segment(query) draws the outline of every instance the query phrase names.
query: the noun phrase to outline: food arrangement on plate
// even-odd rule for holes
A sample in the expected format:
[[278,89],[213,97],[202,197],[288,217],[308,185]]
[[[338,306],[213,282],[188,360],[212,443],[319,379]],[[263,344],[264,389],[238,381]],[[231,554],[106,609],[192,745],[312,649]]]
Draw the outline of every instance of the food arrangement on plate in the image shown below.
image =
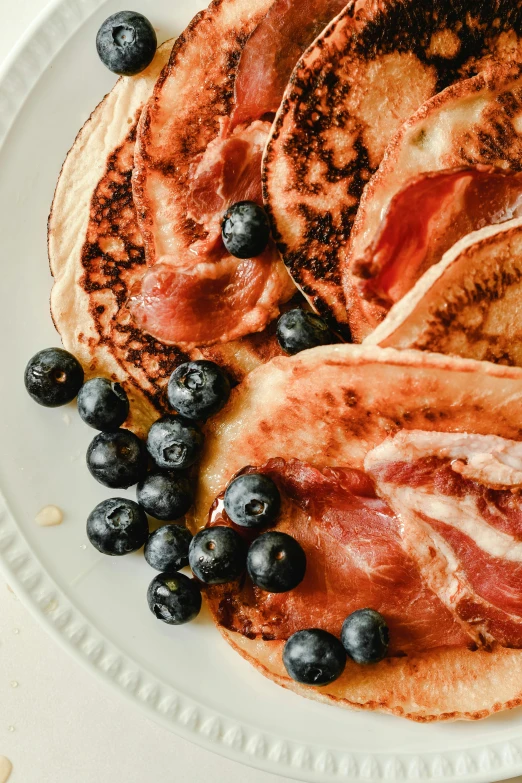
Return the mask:
[[[522,2],[499,0],[475,9],[457,0],[314,0],[216,0],[175,40],[157,45],[153,24],[135,12],[116,13],[102,24],[95,43],[102,62],[121,77],[81,130],[62,167],[49,218],[49,257],[54,280],[50,310],[64,347],[44,349],[28,362],[25,386],[37,403],[52,407],[77,400],[78,414],[96,433],[86,453],[87,468],[97,481],[116,490],[136,485],[136,501],[116,496],[99,503],[86,520],[89,540],[103,555],[120,556],[140,549],[157,574],[145,591],[151,613],[171,626],[190,622],[206,602],[217,627],[231,647],[271,680],[304,696],[339,706],[380,710],[419,721],[480,718],[522,704],[522,364],[519,296],[522,292]],[[163,523],[150,533],[148,516]]]

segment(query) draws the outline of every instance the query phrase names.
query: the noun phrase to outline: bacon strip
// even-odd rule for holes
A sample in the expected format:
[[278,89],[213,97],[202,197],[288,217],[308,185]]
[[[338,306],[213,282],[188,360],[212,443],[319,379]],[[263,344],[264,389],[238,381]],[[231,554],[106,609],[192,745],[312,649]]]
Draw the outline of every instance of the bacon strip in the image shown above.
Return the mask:
[[[417,563],[426,581],[456,616],[467,623],[479,643],[496,641],[506,646],[522,647],[522,501],[520,494],[522,444],[491,436],[471,436],[448,433],[413,432],[399,434],[368,454],[364,464],[375,480],[378,494],[385,499],[401,520],[405,546]],[[478,481],[463,475],[466,465]]]
[[[376,497],[373,482],[362,472],[345,468],[318,470],[297,460],[287,462],[278,459],[269,461],[262,471],[272,477],[282,490],[284,499],[283,514],[276,528],[289,533],[301,543],[307,555],[307,571],[303,582],[295,589],[285,594],[270,594],[253,587],[247,578],[241,585],[208,588],[207,594],[219,622],[226,627],[253,638],[286,639],[295,631],[307,627],[320,627],[338,635],[345,617],[357,608],[372,607],[383,613],[390,627],[392,655],[441,647],[470,644],[471,639],[431,590],[424,585],[414,562],[403,549],[397,518],[386,503]],[[219,507],[212,517],[212,524],[231,524]]]
[[174,257],[163,257],[144,277],[129,301],[129,306],[135,319],[145,331],[156,336],[160,334],[162,342],[183,346],[188,350],[200,345],[220,342],[225,334],[228,342],[245,334],[245,327],[253,333],[278,314],[276,302],[287,284],[286,270],[271,264],[271,249],[255,259],[237,260],[228,256],[200,262],[193,265],[176,264]]
[[155,262],[134,290],[128,306],[138,327],[164,343],[178,345],[185,350],[226,342],[263,330],[279,313],[279,307],[295,293],[295,287],[284,267],[274,243],[270,243],[263,256],[240,261],[227,254],[221,239],[221,222],[226,209],[234,203],[247,199],[262,204],[261,181],[261,162],[273,115],[279,106],[290,74],[300,55],[326,25],[345,5],[344,0],[274,0],[267,14],[251,35],[243,48],[234,81],[235,101],[231,116],[219,117],[219,132],[205,150],[192,161],[190,168],[190,183],[186,190],[186,231],[195,238],[186,248],[179,242],[163,203],[172,184],[167,175],[163,178],[161,206],[156,209]]
[[187,218],[201,225],[201,236],[184,252],[160,257],[134,288],[128,304],[134,319],[140,328],[165,343],[182,346],[186,351],[198,346],[230,341],[246,334],[261,331],[279,312],[279,303],[286,301],[295,290],[272,241],[259,257],[239,261],[228,254],[221,240],[221,217],[231,203],[243,200],[261,201],[261,183],[259,175],[262,154],[270,126],[267,122],[255,122],[225,139],[216,139],[194,163],[191,187],[187,193]]
[[233,128],[239,124],[277,111],[292,71],[301,55],[326,26],[346,5],[345,0],[275,0],[263,21],[252,34],[242,53],[235,83],[235,106],[231,119]]
[[393,198],[382,221],[379,233],[361,257],[353,259],[353,273],[362,279],[358,287],[363,298],[389,308],[406,294],[427,269],[440,260],[445,252],[459,239],[471,232],[490,224],[497,224],[522,214],[522,174],[483,166],[423,174],[407,183]]

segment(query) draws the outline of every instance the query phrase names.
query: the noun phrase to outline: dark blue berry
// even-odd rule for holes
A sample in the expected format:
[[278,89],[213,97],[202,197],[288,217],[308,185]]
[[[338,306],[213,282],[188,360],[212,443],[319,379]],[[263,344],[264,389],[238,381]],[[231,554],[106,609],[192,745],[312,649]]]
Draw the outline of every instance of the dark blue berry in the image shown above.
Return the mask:
[[134,501],[122,498],[111,498],[98,504],[88,517],[87,524],[87,534],[91,544],[103,554],[117,556],[123,555],[137,550],[146,542],[149,533],[147,517],[144,511]]
[[355,611],[347,617],[343,624],[341,632],[341,641],[347,654],[357,663],[362,664],[377,663],[386,657],[389,644],[389,630],[385,620],[380,613],[372,609],[366,608]]
[[198,360],[182,364],[172,373],[168,385],[168,399],[170,406],[182,416],[192,420],[205,420],[219,411],[227,402],[230,392],[230,381],[225,372],[216,363],[205,360]]
[[165,525],[151,533],[145,547],[144,554],[146,560],[151,567],[159,571],[166,572],[177,571],[188,565],[188,558],[189,546],[193,536],[188,529],[182,525]]
[[189,481],[185,476],[173,471],[155,471],[148,474],[137,486],[137,500],[147,513],[156,518],[165,521],[172,521],[180,518],[188,511],[193,502],[193,495],[191,486]]
[[289,591],[296,587],[304,577],[306,569],[306,555],[300,544],[292,537],[287,534],[276,531],[270,531],[261,535],[253,541],[249,549],[247,559],[247,570],[254,584],[265,591],[277,593]]
[[227,488],[224,498],[224,507],[228,516],[235,524],[246,527],[258,527],[267,526],[274,523],[279,513],[281,501],[278,489],[274,482],[267,475],[251,473],[241,475],[231,481]]
[[201,530],[195,535],[191,542],[189,550],[189,564],[195,576],[202,582],[206,584],[219,584],[229,582],[239,577],[244,570],[246,558],[246,544],[238,533],[230,527],[222,526],[215,526]]
[[84,377],[83,368],[73,355],[61,348],[48,348],[37,353],[26,366],[24,378],[26,388],[31,397],[38,403],[47,407],[57,407],[71,402],[77,395],[82,385]]
[[181,470],[189,467],[195,463],[199,457],[204,441],[203,435],[198,427],[193,422],[185,420],[181,416],[166,415],[155,422],[150,428],[147,439],[147,448],[150,455],[159,468]]
[[280,347],[288,354],[294,355],[304,350],[318,346],[333,343],[336,339],[324,321],[315,314],[297,308],[284,313],[278,320],[276,336]]
[[103,64],[113,72],[122,75],[132,75],[143,71],[152,61],[156,52],[157,40],[155,31],[148,19],[139,13],[128,11],[123,11],[112,15],[105,20],[98,31],[96,39],[97,52]]
[[256,257],[264,251],[269,241],[270,229],[266,213],[262,207],[251,201],[242,201],[232,205],[225,214],[222,224],[222,238],[226,249],[232,256],[243,259]]
[[102,432],[95,436],[87,450],[87,466],[93,477],[106,486],[114,488],[126,488],[140,481],[146,474],[148,462],[147,452],[144,444],[138,437],[128,430],[118,430],[113,433]]
[[200,612],[202,601],[200,589],[197,582],[180,573],[160,573],[153,579],[148,588],[147,597],[149,608],[158,619],[168,624],[177,625],[186,623],[194,619]]
[[309,629],[296,632],[287,640],[283,652],[283,662],[288,673],[292,679],[303,684],[319,686],[328,684],[340,677],[344,670],[346,663],[346,654],[342,645],[336,637],[322,629]]
[[82,387],[78,394],[77,404],[79,415],[86,424],[96,429],[104,431],[113,431],[118,429],[127,418],[129,411],[129,402],[126,392],[120,384],[112,382],[107,378],[98,377],[87,381]]

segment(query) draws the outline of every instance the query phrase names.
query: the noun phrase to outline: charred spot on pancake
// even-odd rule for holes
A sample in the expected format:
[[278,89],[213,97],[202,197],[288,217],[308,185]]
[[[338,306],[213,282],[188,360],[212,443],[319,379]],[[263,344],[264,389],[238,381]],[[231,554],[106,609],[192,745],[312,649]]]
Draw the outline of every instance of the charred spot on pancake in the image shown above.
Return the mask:
[[158,410],[164,409],[164,388],[173,369],[187,358],[177,347],[164,345],[136,328],[125,305],[132,287],[141,276],[146,262],[142,238],[137,230],[131,183],[134,147],[138,116],[122,144],[108,158],[105,172],[93,194],[86,240],[82,249],[81,260],[84,271],[80,283],[89,298],[89,309],[99,343],[107,347],[113,357],[130,376],[130,380],[141,389]]
[[354,389],[343,389],[343,396],[345,404],[349,407],[355,407],[358,403],[359,399],[359,395],[355,391]]

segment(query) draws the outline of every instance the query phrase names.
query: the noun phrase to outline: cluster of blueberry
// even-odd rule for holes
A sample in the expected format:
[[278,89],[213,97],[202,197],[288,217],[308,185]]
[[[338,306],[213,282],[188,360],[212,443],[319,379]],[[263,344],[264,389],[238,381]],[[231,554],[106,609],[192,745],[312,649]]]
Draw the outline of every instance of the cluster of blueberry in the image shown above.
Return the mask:
[[[55,407],[70,403],[76,396],[79,415],[91,427],[100,430],[88,447],[86,460],[89,471],[100,483],[112,488],[127,488],[137,483],[137,501],[116,497],[100,502],[87,518],[87,533],[90,541],[102,554],[120,556],[137,550],[145,544],[145,558],[152,567],[170,574],[170,583],[178,579],[184,590],[200,606],[199,586],[176,571],[188,564],[188,549],[193,535],[181,524],[167,525],[149,534],[148,514],[162,521],[179,520],[193,504],[193,492],[188,470],[198,460],[203,444],[203,435],[197,422],[208,418],[222,408],[230,395],[230,382],[226,374],[213,362],[203,361],[188,362],[176,368],[169,380],[167,398],[176,415],[165,415],[152,425],[145,443],[132,432],[120,428],[129,415],[129,401],[123,387],[101,376],[84,382],[83,368],[73,355],[61,348],[49,348],[39,352],[27,364],[24,379],[27,391],[36,402],[47,407]],[[192,617],[186,608],[184,616],[182,609],[171,622],[184,622]],[[158,588],[156,579],[151,586],[149,594]],[[152,610],[164,620],[163,616],[151,605]]]
[[[87,449],[87,466],[96,480],[110,488],[127,488],[137,483],[137,501],[116,497],[100,502],[87,518],[87,534],[92,545],[105,555],[118,556],[133,552],[145,545],[144,554],[148,564],[160,572],[151,582],[147,596],[150,609],[158,619],[177,626],[196,618],[201,608],[201,586],[221,584],[237,580],[246,571],[255,587],[276,594],[294,589],[305,578],[306,556],[300,544],[290,535],[274,530],[260,532],[248,547],[240,530],[260,531],[276,523],[281,509],[281,495],[272,478],[261,473],[245,472],[235,477],[226,488],[223,501],[225,514],[232,523],[209,526],[193,536],[183,524],[168,524],[149,534],[148,514],[162,521],[180,520],[194,502],[189,470],[198,460],[203,444],[203,434],[198,424],[218,412],[228,400],[231,384],[226,374],[212,361],[185,362],[172,373],[167,388],[167,399],[175,414],[162,416],[151,426],[145,443],[130,431],[121,428],[129,413],[129,401],[123,387],[101,376],[84,382],[84,371],[75,357],[61,348],[42,350],[30,360],[25,371],[25,387],[34,400],[47,407],[61,406],[75,399],[82,420],[99,431]],[[347,653],[361,664],[382,660],[388,649],[388,629],[381,615],[367,608],[349,616],[343,625],[341,640],[321,629],[308,629],[295,633],[285,644],[283,660],[289,675],[299,682],[315,685],[330,683],[344,671]],[[287,330],[299,351],[304,337],[291,324],[304,324],[298,310],[287,312]],[[189,578],[179,571],[189,565],[195,578]]]

